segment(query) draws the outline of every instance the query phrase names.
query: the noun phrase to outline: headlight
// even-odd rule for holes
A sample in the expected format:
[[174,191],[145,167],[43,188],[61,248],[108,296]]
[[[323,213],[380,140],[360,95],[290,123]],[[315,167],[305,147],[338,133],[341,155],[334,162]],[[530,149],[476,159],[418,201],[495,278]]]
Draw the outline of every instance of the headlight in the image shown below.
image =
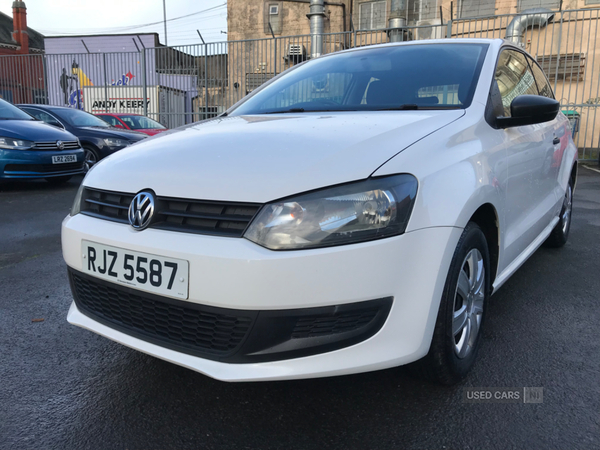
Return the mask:
[[265,205],[249,226],[244,237],[264,247],[275,250],[314,248],[348,244],[381,238],[400,234],[405,231],[415,199],[418,185],[416,178],[408,173],[388,177],[374,178],[363,181],[321,190]]
[[81,212],[81,204],[83,200],[83,193],[85,188],[84,185],[85,180],[90,173],[99,165],[95,163],[87,172],[83,180],[80,185],[75,197],[72,207],[71,206],[70,216],[75,216]]
[[113,138],[105,138],[104,140],[105,144],[109,147],[124,147],[129,145],[130,141],[129,140]]
[[0,137],[0,148],[4,149],[19,150],[26,150],[32,148],[34,144],[33,142],[27,140],[23,140],[5,137]]
[[70,216],[74,216],[80,213],[81,209],[82,194],[83,194],[84,187],[83,182],[80,185],[75,197],[70,213]]

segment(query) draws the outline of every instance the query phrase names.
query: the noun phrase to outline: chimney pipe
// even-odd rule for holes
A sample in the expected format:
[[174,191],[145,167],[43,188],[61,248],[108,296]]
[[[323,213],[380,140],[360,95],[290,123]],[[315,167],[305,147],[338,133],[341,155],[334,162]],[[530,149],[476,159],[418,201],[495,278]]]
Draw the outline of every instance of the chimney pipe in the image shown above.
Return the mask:
[[24,1],[14,1],[12,5],[13,11],[13,30],[12,37],[20,47],[19,54],[29,54],[29,38],[27,30],[26,7]]
[[310,11],[307,15],[310,21],[311,47],[311,58],[315,58],[321,56],[323,53],[323,39],[324,19],[325,15],[324,8],[324,0],[310,0]]
[[406,14],[407,0],[391,0],[391,4],[390,17],[388,23],[389,33],[388,31],[390,42],[400,42],[404,40],[404,27],[406,27],[407,21]]
[[537,26],[541,28],[545,26],[554,19],[554,14],[551,10],[544,8],[534,8],[523,11],[521,14],[515,16],[506,29],[505,39],[519,46],[524,48],[523,37],[527,28]]

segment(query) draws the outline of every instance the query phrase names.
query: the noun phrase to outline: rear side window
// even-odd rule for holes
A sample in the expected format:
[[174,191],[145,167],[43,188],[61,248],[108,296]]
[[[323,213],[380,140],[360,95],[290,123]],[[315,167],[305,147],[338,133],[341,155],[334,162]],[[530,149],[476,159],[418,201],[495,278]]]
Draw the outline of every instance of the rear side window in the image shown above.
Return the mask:
[[511,116],[510,106],[513,99],[520,95],[539,95],[534,76],[525,57],[521,52],[511,50],[504,50],[500,55],[495,74],[495,78],[501,95],[505,118]]
[[538,89],[539,95],[554,99],[554,95],[545,75],[537,63],[530,58],[528,58]]

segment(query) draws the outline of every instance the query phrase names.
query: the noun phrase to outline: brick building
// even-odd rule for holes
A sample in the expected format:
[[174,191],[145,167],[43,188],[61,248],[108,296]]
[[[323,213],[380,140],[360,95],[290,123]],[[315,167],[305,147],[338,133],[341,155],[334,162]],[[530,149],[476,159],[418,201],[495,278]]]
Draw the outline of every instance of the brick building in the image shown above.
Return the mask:
[[0,55],[7,55],[0,62],[4,67],[0,67],[0,72],[4,74],[0,79],[0,98],[16,103],[23,102],[30,102],[45,103],[44,76],[42,55],[44,51],[44,36],[31,28],[27,27],[26,7],[24,1],[13,1],[13,14],[12,18],[0,12]]

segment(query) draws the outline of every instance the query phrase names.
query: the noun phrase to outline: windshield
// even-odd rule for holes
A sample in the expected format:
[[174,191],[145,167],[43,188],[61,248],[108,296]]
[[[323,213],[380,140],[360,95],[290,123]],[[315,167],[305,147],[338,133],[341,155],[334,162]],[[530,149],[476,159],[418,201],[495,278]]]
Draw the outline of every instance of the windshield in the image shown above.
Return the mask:
[[148,129],[166,129],[163,125],[151,119],[144,116],[130,115],[125,116],[120,114],[119,119],[122,120],[131,130]]
[[60,108],[62,109],[54,109],[51,111],[72,126],[77,127],[97,127],[108,128],[111,126],[101,119],[95,116],[80,110],[76,109]]
[[444,109],[465,108],[470,105],[488,44],[420,44],[412,45],[390,46],[349,52],[319,58],[290,71],[239,106],[230,115],[323,111],[364,111],[406,109]]
[[36,120],[28,114],[23,111],[15,106],[1,99],[0,100],[0,120]]

